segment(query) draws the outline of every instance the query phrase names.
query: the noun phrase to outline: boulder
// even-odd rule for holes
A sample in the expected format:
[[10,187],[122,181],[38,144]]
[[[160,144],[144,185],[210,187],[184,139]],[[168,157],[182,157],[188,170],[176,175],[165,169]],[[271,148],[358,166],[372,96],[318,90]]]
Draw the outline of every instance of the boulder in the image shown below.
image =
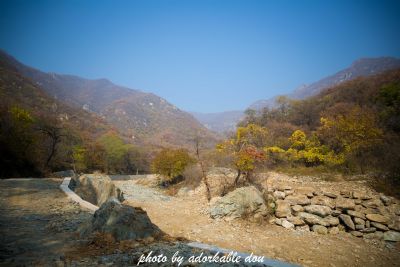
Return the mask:
[[215,167],[210,170],[209,170],[206,175],[210,186],[210,192],[211,198],[220,196],[224,194],[226,190],[226,186],[229,185],[233,184],[235,179],[237,175],[236,171],[232,169],[220,167]]
[[368,214],[367,213],[366,218],[371,221],[380,223],[387,224],[389,220],[390,219],[386,217],[379,214]]
[[111,234],[116,241],[132,239],[141,239],[150,237],[155,238],[161,237],[163,234],[161,230],[155,225],[151,221],[145,211],[139,208],[121,204],[116,198],[111,198],[105,202],[100,207],[94,214],[90,221],[83,225],[79,230],[81,236],[88,236],[96,232]]
[[305,206],[304,208],[306,212],[317,215],[323,217],[325,217],[331,214],[331,208],[327,207],[328,206],[316,205],[308,205],[310,206]]
[[293,194],[295,195],[290,195],[285,198],[285,200],[289,202],[292,205],[309,205],[311,203],[307,196],[300,194]]
[[253,215],[257,213],[265,213],[267,209],[265,202],[260,191],[253,186],[239,188],[216,200],[210,203],[210,214],[212,218],[230,217],[231,219],[243,217],[250,215]]
[[316,215],[304,212],[300,212],[298,216],[304,221],[308,224],[310,225],[314,225],[316,224],[324,226],[329,226],[329,224],[322,218]]
[[341,197],[338,197],[336,200],[336,209],[345,210],[354,210],[355,206],[354,200]]
[[343,223],[343,224],[352,230],[355,230],[355,226],[350,216],[349,215],[341,214],[340,216],[339,214],[339,218]]
[[114,184],[108,175],[98,174],[86,174],[80,176],[71,183],[72,189],[83,199],[95,205],[100,206],[112,197],[116,198],[118,201],[122,202],[124,199],[122,191],[117,187]]
[[291,215],[291,210],[289,202],[285,200],[278,200],[276,203],[276,205],[275,216],[279,218],[287,217]]
[[385,241],[400,242],[400,233],[395,231],[388,231],[383,234],[383,238]]
[[313,225],[312,227],[312,231],[317,233],[320,234],[326,235],[328,233],[328,229],[324,226],[320,225]]

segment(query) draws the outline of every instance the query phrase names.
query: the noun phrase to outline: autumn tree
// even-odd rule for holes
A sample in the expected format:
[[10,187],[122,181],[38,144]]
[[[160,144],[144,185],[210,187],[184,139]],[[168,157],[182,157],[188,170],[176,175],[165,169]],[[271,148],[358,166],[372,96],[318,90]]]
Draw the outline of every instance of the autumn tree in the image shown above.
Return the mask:
[[246,178],[248,181],[252,173],[258,164],[265,160],[265,154],[262,149],[265,145],[267,141],[268,137],[268,133],[267,129],[258,125],[254,124],[249,124],[245,127],[238,127],[236,133],[235,137],[217,145],[217,150],[221,152],[232,156],[232,163],[237,171],[237,175],[234,182],[234,186],[237,186],[240,176],[244,173],[246,174]]
[[372,147],[382,141],[383,134],[382,130],[378,127],[375,115],[372,111],[355,106],[346,114],[334,114],[329,117],[321,117],[321,126],[318,130],[318,135],[334,149],[336,153],[343,153],[347,160],[354,158],[359,166],[361,171],[364,172],[362,159],[363,153],[367,153]]
[[165,148],[158,153],[153,160],[151,166],[152,171],[161,175],[164,176],[163,182],[170,183],[174,181],[178,176],[182,176],[184,171],[187,166],[194,163],[195,161],[189,154],[187,150],[183,149],[173,149]]

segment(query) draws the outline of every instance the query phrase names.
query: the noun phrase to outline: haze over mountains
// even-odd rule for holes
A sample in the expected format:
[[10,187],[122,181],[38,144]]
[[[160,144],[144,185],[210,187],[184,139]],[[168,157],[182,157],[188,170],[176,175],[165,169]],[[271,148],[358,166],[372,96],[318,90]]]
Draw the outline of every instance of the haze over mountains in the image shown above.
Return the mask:
[[[362,76],[368,76],[381,73],[385,71],[400,68],[400,59],[391,57],[381,57],[377,58],[364,58],[357,60],[349,67],[309,85],[303,85],[297,88],[286,96],[293,99],[302,99],[316,95],[323,90],[355,78]],[[232,130],[235,128],[232,126],[237,124],[243,116],[243,111],[235,111],[231,112],[209,113],[192,113],[203,125],[212,130],[221,133]],[[251,109],[260,110],[265,107],[274,107],[277,96],[270,98],[256,101],[248,107]]]
[[21,75],[33,81],[37,87],[41,88],[49,95],[60,101],[76,108],[79,108],[96,114],[119,130],[124,135],[138,142],[159,146],[184,146],[189,144],[189,139],[196,135],[200,135],[210,140],[215,140],[215,135],[208,130],[197,121],[194,117],[171,104],[162,98],[152,94],[116,85],[105,79],[92,80],[86,79],[76,76],[51,73],[46,73],[27,66],[23,64],[4,52],[0,50],[0,60],[3,66],[15,68]]

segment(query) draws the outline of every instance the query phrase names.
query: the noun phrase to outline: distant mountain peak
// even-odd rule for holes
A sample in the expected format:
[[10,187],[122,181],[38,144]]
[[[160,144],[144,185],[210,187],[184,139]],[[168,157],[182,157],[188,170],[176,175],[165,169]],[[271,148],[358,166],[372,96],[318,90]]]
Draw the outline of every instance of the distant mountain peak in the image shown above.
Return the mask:
[[[384,57],[370,58],[366,57],[355,60],[349,67],[339,71],[332,75],[328,76],[308,85],[302,85],[297,88],[287,95],[289,98],[298,99],[303,99],[318,94],[323,90],[349,80],[351,80],[361,76],[368,76],[378,74],[386,71],[400,68],[400,59],[392,57]],[[259,110],[265,107],[271,107],[275,105],[276,96],[271,98],[254,102],[249,108]]]

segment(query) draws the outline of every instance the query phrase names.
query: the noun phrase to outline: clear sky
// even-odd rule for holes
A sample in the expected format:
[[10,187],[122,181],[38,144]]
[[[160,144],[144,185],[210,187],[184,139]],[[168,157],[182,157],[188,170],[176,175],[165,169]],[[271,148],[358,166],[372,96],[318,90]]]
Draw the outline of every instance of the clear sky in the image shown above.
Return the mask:
[[117,84],[157,94],[184,110],[206,112],[244,109],[257,100],[288,92],[302,84],[312,82],[348,66],[355,60],[361,57],[391,56],[400,57],[400,1],[330,1],[326,0],[310,1],[261,1],[209,0],[155,1],[151,0],[135,1],[100,0],[96,1],[73,0],[67,1],[38,1],[0,0],[0,47],[24,63],[45,71],[77,75],[89,78],[107,78]]

